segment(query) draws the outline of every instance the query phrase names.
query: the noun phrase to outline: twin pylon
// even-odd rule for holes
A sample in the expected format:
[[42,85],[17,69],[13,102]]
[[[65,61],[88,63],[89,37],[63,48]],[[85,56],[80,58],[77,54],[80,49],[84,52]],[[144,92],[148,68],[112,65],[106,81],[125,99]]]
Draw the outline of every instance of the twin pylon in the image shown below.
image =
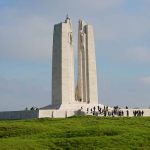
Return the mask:
[[81,103],[82,104],[98,104],[98,97],[97,82],[96,63],[95,50],[94,37],[93,30],[92,26],[87,24],[83,21],[79,19],[78,34],[78,74],[77,85],[75,89],[74,82],[74,60],[73,41],[73,37],[71,19],[67,16],[65,21],[55,25],[54,26],[53,41],[53,45],[52,68],[52,105],[71,104]]

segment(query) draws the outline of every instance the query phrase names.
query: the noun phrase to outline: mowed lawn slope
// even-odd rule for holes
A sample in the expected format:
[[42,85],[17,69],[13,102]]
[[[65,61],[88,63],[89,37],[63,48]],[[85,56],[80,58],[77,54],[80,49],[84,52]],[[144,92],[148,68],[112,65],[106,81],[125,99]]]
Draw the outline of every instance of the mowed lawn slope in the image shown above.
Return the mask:
[[0,150],[38,150],[61,149],[67,149],[86,150],[86,149],[93,150],[102,149],[109,150],[123,150],[131,149],[135,150],[137,149],[146,150],[150,150],[150,117],[123,118],[112,118],[86,116],[84,117],[76,117],[60,119],[40,119],[26,120],[0,121]]

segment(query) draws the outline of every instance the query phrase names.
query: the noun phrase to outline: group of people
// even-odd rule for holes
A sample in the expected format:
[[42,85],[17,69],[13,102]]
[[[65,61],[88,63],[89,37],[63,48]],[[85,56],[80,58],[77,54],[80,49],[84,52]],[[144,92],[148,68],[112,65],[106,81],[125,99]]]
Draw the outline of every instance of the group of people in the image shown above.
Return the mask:
[[88,107],[87,110],[87,115],[89,112],[92,113],[94,115],[102,114],[107,111],[108,111],[108,106],[104,106],[103,110],[100,106],[97,106],[97,109],[94,105],[94,107],[89,109]]
[[125,116],[129,117],[129,111],[127,105],[125,108],[126,110],[125,111],[121,110],[122,109],[117,106],[114,106],[113,109],[114,115],[121,117],[121,116]]
[[136,118],[136,116],[143,116],[144,115],[144,111],[142,110],[143,111],[139,110],[135,110],[134,112],[133,110],[133,114]]
[[[124,110],[123,110],[117,106],[114,106],[113,109],[109,108],[107,107],[109,106],[105,106],[102,108],[99,106],[96,107],[95,105],[93,108],[87,108],[87,112],[85,113],[94,115],[99,116],[97,115],[104,116],[110,116],[114,117],[117,116],[122,117],[124,116],[129,117],[130,112],[129,111],[127,105]],[[139,110],[134,110],[133,112],[133,116],[142,116],[144,115],[144,111],[142,110],[143,111]]]
[[[95,107],[94,105],[94,107],[89,109],[88,107],[87,110],[87,114],[91,113],[92,114],[98,116],[98,115],[103,116],[114,116],[112,117],[117,116],[124,116],[124,111],[120,110],[121,109],[117,106],[114,107],[113,110],[108,108],[108,106],[104,106],[102,109],[100,106]],[[127,116],[129,116],[129,112],[127,110]]]
[[40,109],[34,106],[30,108],[25,107],[27,108],[25,108],[26,111],[31,110],[38,110]]

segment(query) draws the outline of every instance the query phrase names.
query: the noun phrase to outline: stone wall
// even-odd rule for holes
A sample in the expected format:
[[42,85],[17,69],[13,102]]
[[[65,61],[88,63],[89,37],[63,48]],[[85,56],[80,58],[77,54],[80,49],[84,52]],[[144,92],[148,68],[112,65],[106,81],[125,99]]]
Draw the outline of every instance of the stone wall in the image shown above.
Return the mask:
[[27,119],[38,118],[39,116],[39,111],[37,110],[32,110],[30,111],[10,111],[0,112],[0,119]]
[[[54,109],[40,110],[24,111],[12,111],[4,112],[0,112],[0,117],[1,121],[3,119],[7,120],[12,119],[10,120],[17,119],[25,119],[42,118],[64,118],[76,115],[92,115],[94,114],[89,111],[87,114],[86,108],[81,109],[83,110],[78,109],[74,110],[76,109],[70,110],[58,110]],[[150,118],[150,109],[128,109],[129,113],[129,117],[133,117],[133,111],[138,110],[144,111],[144,115],[142,116],[147,117],[149,116]],[[119,109],[123,111],[124,111],[124,117],[128,116],[127,115],[126,111],[128,110],[126,109]],[[98,115],[99,117],[104,116],[102,115]],[[117,117],[116,115],[115,117]]]
[[51,118],[64,118],[69,117],[75,115],[75,111],[71,111],[70,109],[69,111],[63,110],[40,110],[39,113],[39,118],[46,118],[44,117]]

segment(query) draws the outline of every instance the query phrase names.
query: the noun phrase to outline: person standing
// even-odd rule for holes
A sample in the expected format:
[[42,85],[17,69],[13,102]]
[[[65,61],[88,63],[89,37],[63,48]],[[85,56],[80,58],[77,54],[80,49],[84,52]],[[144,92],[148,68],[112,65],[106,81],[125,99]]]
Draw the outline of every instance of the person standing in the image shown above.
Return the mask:
[[125,111],[127,112],[127,117],[129,117],[129,110]]
[[142,109],[141,115],[142,113],[142,117],[144,115],[144,111]]

